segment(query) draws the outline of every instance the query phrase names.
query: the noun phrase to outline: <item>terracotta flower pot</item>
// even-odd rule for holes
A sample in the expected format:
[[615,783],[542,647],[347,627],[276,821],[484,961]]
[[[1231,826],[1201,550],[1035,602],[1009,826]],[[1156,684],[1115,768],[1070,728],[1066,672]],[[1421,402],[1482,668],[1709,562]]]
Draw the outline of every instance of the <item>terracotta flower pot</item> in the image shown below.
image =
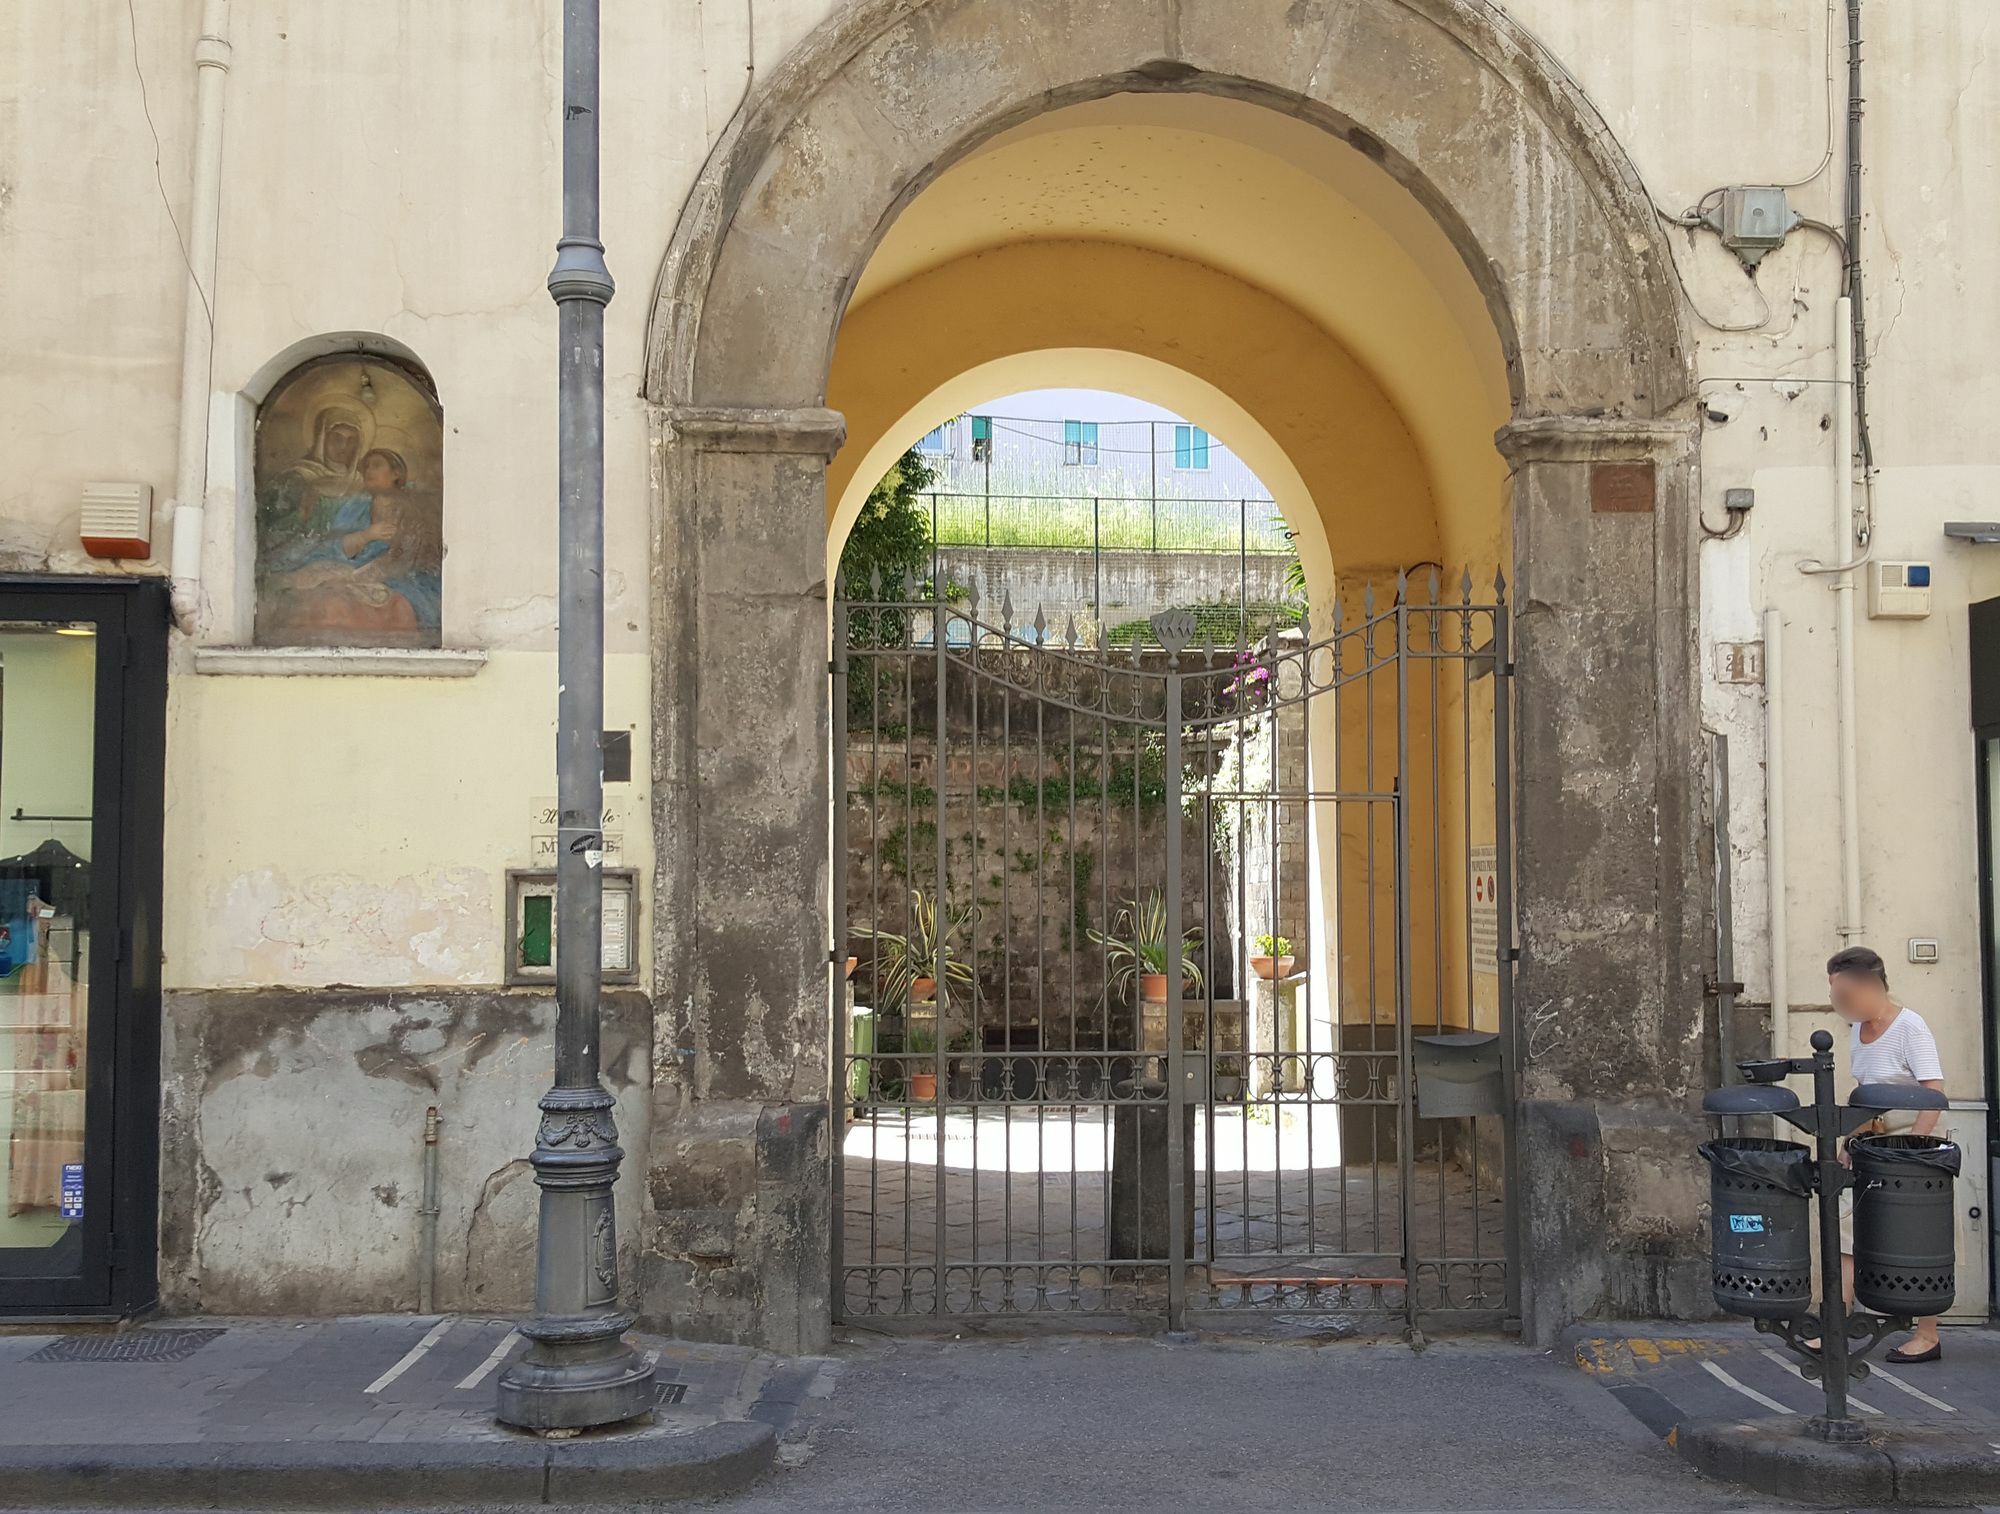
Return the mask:
[[935,1102],[937,1093],[937,1073],[932,1071],[913,1071],[910,1075],[910,1097],[913,1102]]
[[912,1002],[923,1003],[935,1002],[937,987],[936,979],[928,977],[919,977],[912,980],[909,996]]
[[1289,955],[1281,958],[1260,955],[1250,957],[1250,963],[1257,976],[1266,980],[1286,978],[1292,974],[1295,964],[1295,957]]
[[1139,975],[1140,990],[1142,999],[1154,1003],[1165,1003],[1168,993],[1168,976],[1163,973],[1143,973]]
[[858,956],[848,956],[845,960],[845,978],[851,981],[858,966]]

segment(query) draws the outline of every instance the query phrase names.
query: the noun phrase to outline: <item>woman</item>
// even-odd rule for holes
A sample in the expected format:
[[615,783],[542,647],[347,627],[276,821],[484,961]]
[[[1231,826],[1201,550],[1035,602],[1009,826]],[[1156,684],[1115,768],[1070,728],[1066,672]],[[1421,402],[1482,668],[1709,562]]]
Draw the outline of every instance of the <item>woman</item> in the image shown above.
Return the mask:
[[[1935,1039],[1922,1016],[1891,998],[1884,960],[1866,947],[1850,947],[1834,955],[1827,964],[1832,1007],[1850,1026],[1850,1066],[1856,1083],[1917,1084],[1940,1091],[1945,1087]],[[1910,1341],[1887,1354],[1887,1361],[1899,1364],[1932,1362],[1942,1357],[1936,1317],[1919,1319]],[[1939,1111],[1890,1111],[1858,1133],[1930,1135],[1938,1122]],[[1854,1304],[1853,1189],[1847,1189],[1840,1200],[1843,1289],[1850,1308]],[[1850,1160],[1843,1147],[1842,1162]]]

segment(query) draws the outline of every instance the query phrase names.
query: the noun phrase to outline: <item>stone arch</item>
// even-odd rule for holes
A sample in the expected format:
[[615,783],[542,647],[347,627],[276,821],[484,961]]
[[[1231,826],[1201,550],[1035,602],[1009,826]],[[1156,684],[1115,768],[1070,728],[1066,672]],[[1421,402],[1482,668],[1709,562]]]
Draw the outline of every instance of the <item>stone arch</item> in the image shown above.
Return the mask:
[[1457,247],[1486,298],[1506,351],[1517,418],[1579,412],[1636,419],[1671,414],[1692,391],[1692,364],[1666,240],[1635,169],[1572,78],[1533,36],[1488,0],[1136,0],[1108,6],[1083,0],[1044,0],[1032,18],[997,0],[856,0],[814,31],[782,65],[717,145],[684,210],[654,291],[647,355],[647,397],[666,406],[819,404],[840,316],[873,247],[904,204],[944,169],[1011,125],[1062,106],[1118,92],[1199,91],[1250,100],[1316,122],[1376,161],[1429,210]]
[[652,294],[644,388],[658,415],[655,457],[656,1002],[663,1004],[645,1312],[687,1333],[813,1351],[828,1334],[828,1102],[825,470],[844,437],[843,417],[825,407],[835,338],[869,257],[902,209],[938,175],[1000,133],[1045,113],[1117,93],[1195,92],[1246,101],[1314,123],[1372,160],[1431,214],[1481,292],[1504,358],[1513,419],[1496,438],[1509,471],[1516,620],[1516,996],[1544,1018],[1517,1076],[1525,1329],[1543,1343],[1584,1314],[1703,1310],[1706,1278],[1692,1165],[1662,1156],[1698,1140],[1686,1095],[1702,1081],[1703,910],[1690,347],[1669,251],[1649,198],[1603,120],[1554,57],[1490,0],[851,0],[788,55],[717,144],[684,209]]

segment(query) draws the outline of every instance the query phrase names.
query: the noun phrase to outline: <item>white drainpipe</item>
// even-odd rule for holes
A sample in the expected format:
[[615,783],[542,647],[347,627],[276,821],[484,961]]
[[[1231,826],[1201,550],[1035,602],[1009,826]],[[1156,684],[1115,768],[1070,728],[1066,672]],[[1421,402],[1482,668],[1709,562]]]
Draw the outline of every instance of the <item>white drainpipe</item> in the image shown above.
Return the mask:
[[201,33],[195,46],[196,98],[188,245],[191,278],[185,305],[177,470],[175,484],[170,566],[175,620],[180,629],[192,635],[198,624],[208,453],[215,283],[222,166],[225,84],[232,52],[227,38],[228,0],[205,0]]
[[1768,607],[1764,613],[1764,664],[1766,711],[1766,743],[1767,897],[1769,930],[1772,1057],[1785,1059],[1792,1054],[1789,1020],[1787,881],[1783,720],[1783,623],[1780,611]]

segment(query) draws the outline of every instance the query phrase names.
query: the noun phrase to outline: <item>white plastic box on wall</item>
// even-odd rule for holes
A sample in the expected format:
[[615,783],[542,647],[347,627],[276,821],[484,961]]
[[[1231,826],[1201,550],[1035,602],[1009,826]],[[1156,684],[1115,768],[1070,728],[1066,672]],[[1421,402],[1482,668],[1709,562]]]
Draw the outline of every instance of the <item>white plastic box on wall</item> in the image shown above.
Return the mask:
[[1868,613],[1871,619],[1917,619],[1929,617],[1932,609],[1932,565],[1927,562],[1901,561],[1883,561],[1868,564]]
[[93,557],[113,559],[144,558],[150,556],[150,534],[152,514],[152,491],[148,484],[128,482],[94,482],[84,484],[80,514],[79,533],[84,550]]

